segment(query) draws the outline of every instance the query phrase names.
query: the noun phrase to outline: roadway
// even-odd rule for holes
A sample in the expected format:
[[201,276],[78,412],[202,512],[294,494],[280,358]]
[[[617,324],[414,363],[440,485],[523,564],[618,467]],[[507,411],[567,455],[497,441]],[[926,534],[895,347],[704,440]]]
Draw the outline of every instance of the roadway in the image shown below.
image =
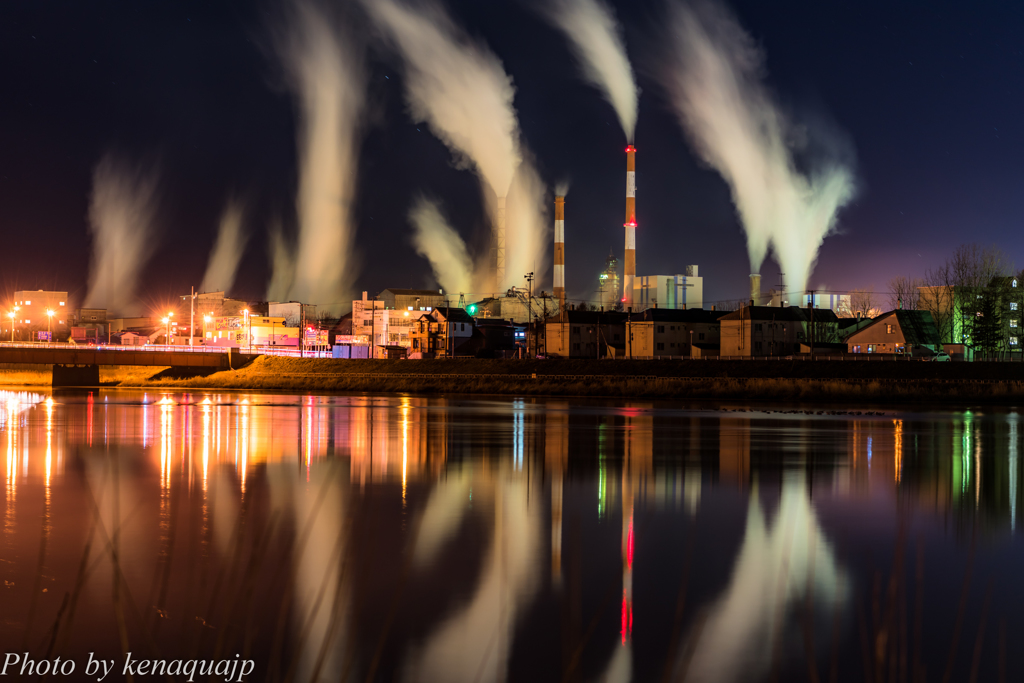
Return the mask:
[[6,343],[0,343],[0,364],[79,365],[124,365],[198,368],[202,367],[227,369],[244,365],[260,353],[239,353],[237,349],[221,347],[158,345],[135,346],[66,344],[60,343]]

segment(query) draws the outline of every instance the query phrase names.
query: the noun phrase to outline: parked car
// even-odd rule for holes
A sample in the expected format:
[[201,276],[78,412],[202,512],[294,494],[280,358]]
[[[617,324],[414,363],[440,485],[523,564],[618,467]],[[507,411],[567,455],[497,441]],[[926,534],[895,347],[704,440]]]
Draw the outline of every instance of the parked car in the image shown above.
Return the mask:
[[938,362],[947,362],[951,361],[949,354],[945,351],[940,351],[930,358],[931,361]]

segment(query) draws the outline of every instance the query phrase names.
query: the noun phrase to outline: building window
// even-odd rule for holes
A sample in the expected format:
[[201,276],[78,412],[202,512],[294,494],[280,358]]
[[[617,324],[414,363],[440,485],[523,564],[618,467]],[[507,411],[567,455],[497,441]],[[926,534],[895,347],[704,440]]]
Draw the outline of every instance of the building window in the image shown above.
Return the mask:
[[663,325],[661,325],[657,327],[657,332],[660,333],[664,333],[665,331],[665,326]]
[[31,301],[25,301],[25,305],[31,305]]
[[1018,325],[1018,321],[1015,319],[1011,319],[1009,322],[1009,327],[1012,328],[1016,328]]
[[1015,279],[1013,279],[1011,283],[1011,287],[1016,288],[1017,286],[1017,280]]
[[854,345],[853,348],[853,353],[861,353],[861,345]]
[[1012,311],[1018,310],[1018,303],[1016,302],[1010,302],[1010,310],[1014,310]]
[[703,341],[705,337],[705,334],[702,332],[698,334],[698,339],[699,341]]
[[867,348],[867,353],[869,353],[869,354],[874,352],[874,345],[868,345]]
[[576,342],[575,344],[574,342],[572,347],[574,351],[579,351],[581,346],[579,342]]
[[887,332],[887,334],[894,334],[895,330],[894,329],[894,325],[890,324],[887,324],[886,326]]
[[1015,347],[1018,343],[1018,338],[1015,336],[1011,336],[1009,339],[1009,344]]
[[658,344],[657,342],[657,350],[661,351],[664,350],[664,343],[659,342]]
[[760,323],[758,323],[754,325],[754,330],[757,332],[761,332],[762,330],[762,324]]

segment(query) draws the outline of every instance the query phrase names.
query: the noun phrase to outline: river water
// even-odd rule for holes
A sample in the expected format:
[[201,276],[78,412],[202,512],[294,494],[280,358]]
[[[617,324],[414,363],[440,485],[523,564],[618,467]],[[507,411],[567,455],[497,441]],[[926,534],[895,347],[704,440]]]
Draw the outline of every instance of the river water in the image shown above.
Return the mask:
[[116,662],[108,680],[123,680],[126,652],[137,660],[252,660],[252,681],[833,681],[1020,680],[1024,675],[1024,555],[1019,537],[1022,422],[1016,409],[912,410],[686,404],[572,399],[173,393],[102,390],[89,393],[0,392],[0,449],[4,454],[5,497],[0,510],[0,641],[5,658],[73,661],[82,675],[90,656]]

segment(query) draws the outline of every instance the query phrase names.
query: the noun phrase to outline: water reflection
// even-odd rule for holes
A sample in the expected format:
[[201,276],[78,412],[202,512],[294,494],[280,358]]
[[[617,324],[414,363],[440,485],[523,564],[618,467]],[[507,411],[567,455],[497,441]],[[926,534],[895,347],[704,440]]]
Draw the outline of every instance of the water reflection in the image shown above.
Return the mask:
[[[39,654],[147,651],[193,656],[252,655],[266,680],[537,681],[646,680],[739,681],[814,679],[818,666],[858,672],[907,655],[913,642],[944,666],[965,557],[979,532],[988,539],[972,581],[990,581],[1008,605],[1021,593],[1007,577],[1024,569],[1024,560],[1013,541],[1019,501],[1019,416],[1015,411],[833,414],[823,410],[693,409],[643,401],[615,405],[563,400],[470,400],[439,397],[311,396],[112,392],[77,394],[1,393],[0,430],[6,443],[3,576],[12,618],[0,627],[3,642],[42,644]],[[897,636],[878,652],[864,646],[887,628],[882,577],[893,576],[892,600],[907,599],[894,560],[911,532],[935,558],[918,584],[929,616],[921,634]],[[1006,637],[1024,637],[1024,625],[1014,613],[1003,613]],[[980,601],[981,588],[968,588],[967,605]],[[964,654],[952,671],[972,664]]]

